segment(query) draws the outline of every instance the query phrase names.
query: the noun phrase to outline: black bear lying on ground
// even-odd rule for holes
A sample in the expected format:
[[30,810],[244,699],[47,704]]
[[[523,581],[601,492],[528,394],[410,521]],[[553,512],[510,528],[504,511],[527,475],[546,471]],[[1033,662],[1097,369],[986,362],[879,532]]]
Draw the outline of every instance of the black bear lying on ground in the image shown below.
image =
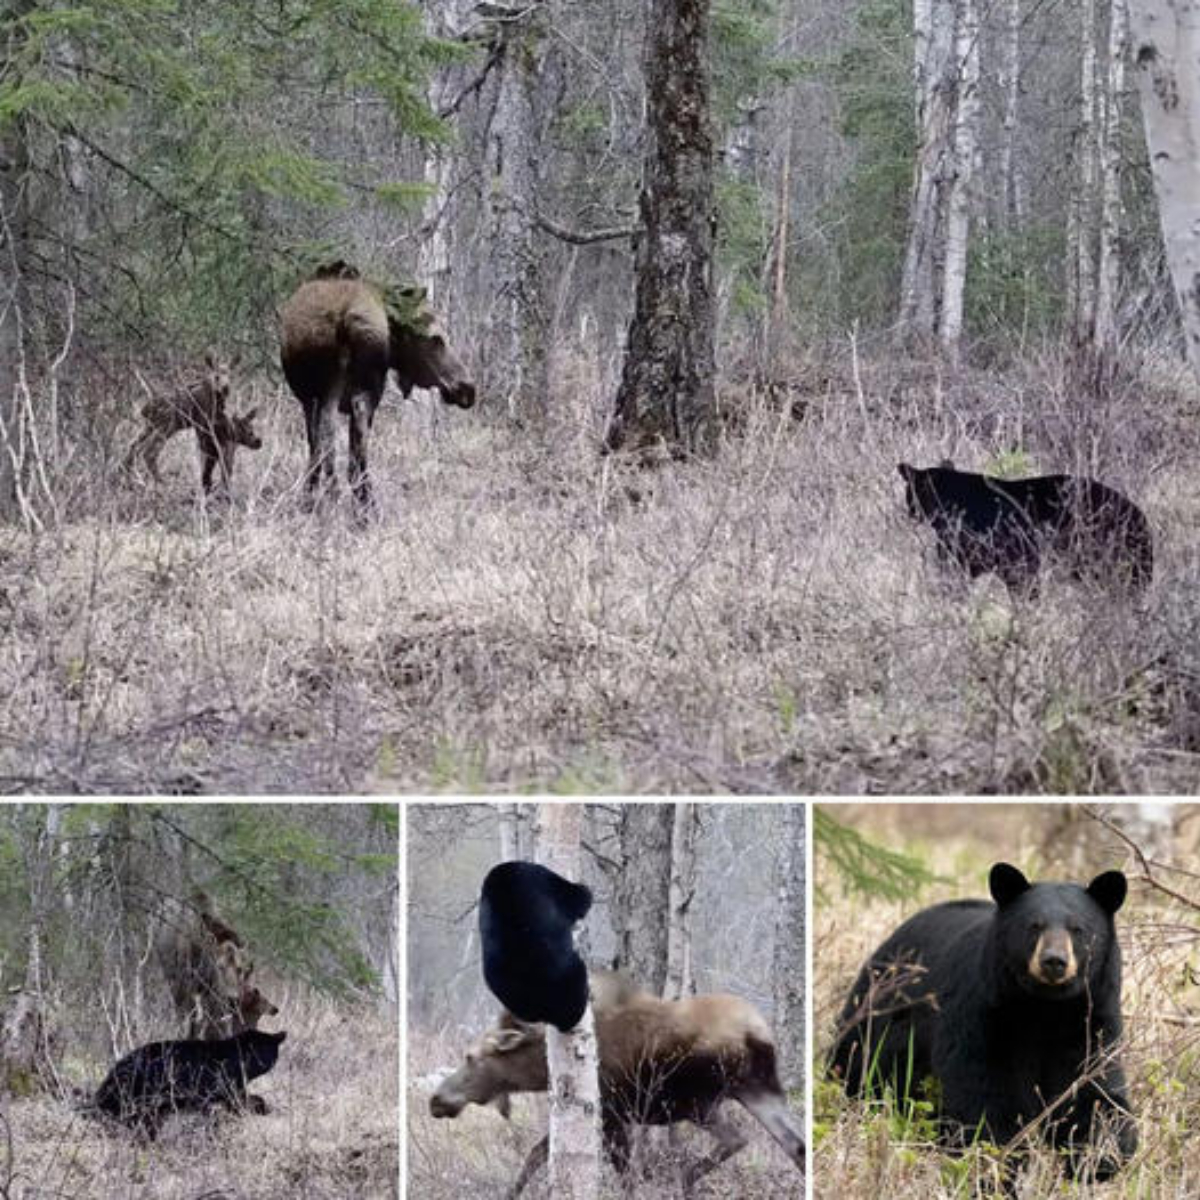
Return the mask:
[[494,867],[483,882],[480,906],[480,924],[484,978],[490,990],[513,1015],[526,1022],[548,1022],[565,1032],[578,1024],[588,1001],[588,976],[585,964],[574,948],[572,927],[588,913],[592,900],[590,889],[572,882],[539,864],[513,860]]
[[275,1064],[286,1032],[272,1033],[248,1030],[227,1039],[166,1041],[139,1046],[117,1062],[98,1089],[92,1106],[150,1140],[156,1138],[163,1122],[174,1112],[206,1111],[215,1105],[266,1113],[266,1106],[260,1097],[247,1097],[246,1083],[268,1072]]
[[927,908],[900,926],[871,956],[855,983],[840,1016],[840,1034],[828,1064],[849,1095],[879,1094],[890,1086],[900,1100],[919,1095],[931,1079],[940,1093],[942,1142],[960,1147],[977,1135],[1003,1146],[1045,1112],[1044,1137],[1064,1154],[1071,1176],[1103,1180],[1112,1177],[1136,1150],[1137,1136],[1119,1060],[1121,968],[1113,918],[1125,899],[1128,884],[1120,871],[1105,872],[1085,887],[1066,883],[1029,883],[1018,869],[1002,862],[990,869],[991,901],[954,901]]
[[998,575],[1010,589],[1033,593],[1044,556],[1058,558],[1069,566],[1074,576],[1138,591],[1148,585],[1153,575],[1153,544],[1149,525],[1141,509],[1121,493],[1090,478],[1056,475],[1009,480],[959,471],[948,461],[937,467],[921,469],[902,462],[898,468],[905,482],[907,507],[912,516],[931,525],[938,539],[938,552],[974,577],[990,572]]

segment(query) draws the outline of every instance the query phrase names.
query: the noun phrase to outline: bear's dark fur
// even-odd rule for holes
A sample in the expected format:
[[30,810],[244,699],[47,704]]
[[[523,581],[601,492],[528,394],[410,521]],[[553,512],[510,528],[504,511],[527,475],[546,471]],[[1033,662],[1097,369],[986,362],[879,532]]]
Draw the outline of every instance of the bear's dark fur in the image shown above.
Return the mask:
[[564,1032],[574,1027],[583,1015],[588,999],[587,967],[574,948],[572,929],[591,909],[591,891],[534,862],[512,861],[493,867],[483,882],[480,906],[480,925],[484,977],[488,987],[513,1015],[527,1022],[549,1022]]
[[267,1109],[260,1097],[247,1097],[245,1084],[269,1071],[275,1064],[286,1032],[272,1033],[249,1029],[229,1039],[165,1041],[140,1046],[119,1060],[97,1090],[92,1107],[150,1139],[155,1139],[165,1119],[174,1112],[205,1111],[216,1105],[262,1113]]
[[[994,903],[981,900],[954,901],[929,907],[901,925],[871,956],[856,981],[840,1017],[840,1035],[828,1064],[850,1095],[877,1094],[889,1084],[902,1099],[932,1080],[940,1093],[942,1138],[949,1145],[963,1145],[977,1133],[1001,1146],[1052,1105],[1043,1133],[1052,1145],[1066,1152],[1069,1171],[1098,1179],[1110,1178],[1136,1150],[1137,1137],[1119,1061],[1121,966],[1113,919],[1126,897],[1127,883],[1120,871],[1105,872],[1085,887],[1066,883],[1029,883],[1017,868],[1001,862],[992,868],[989,883]],[[1104,1147],[1085,1161],[1085,1150],[1103,1141]]]
[[1032,592],[1045,557],[1062,560],[1076,577],[1139,591],[1148,585],[1153,575],[1153,541],[1143,510],[1118,491],[1089,478],[1057,475],[1008,480],[960,471],[947,462],[935,468],[918,468],[902,462],[898,468],[905,482],[907,507],[912,516],[929,524],[937,536],[939,553],[974,577],[990,572],[998,575],[1010,589]]

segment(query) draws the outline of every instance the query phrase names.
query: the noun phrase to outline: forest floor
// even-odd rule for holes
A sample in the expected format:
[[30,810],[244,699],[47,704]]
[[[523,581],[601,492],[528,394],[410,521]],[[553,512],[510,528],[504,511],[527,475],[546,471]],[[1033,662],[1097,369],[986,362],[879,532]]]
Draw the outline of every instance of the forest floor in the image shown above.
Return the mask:
[[[297,486],[306,455],[299,406],[281,390],[269,392],[264,450],[240,453],[233,505],[200,503],[194,445],[181,435],[163,456],[164,484],[138,487],[85,464],[52,484],[59,514],[38,534],[0,528],[0,788],[37,791],[218,792],[442,791],[876,793],[1188,791],[1200,786],[1200,403],[1179,369],[1152,364],[1102,402],[1081,400],[1052,356],[1014,369],[941,376],[932,366],[838,361],[799,378],[802,420],[754,405],[714,459],[642,470],[598,458],[592,449],[605,396],[585,370],[563,398],[559,425],[539,443],[485,407],[465,413],[386,399],[371,443],[379,519],[360,529],[345,497],[321,515],[303,512]],[[931,465],[949,454],[960,468],[1089,473],[1124,491],[1147,511],[1156,539],[1156,581],[1139,607],[1050,578],[1037,601],[1012,602],[996,579],[956,583],[935,564],[929,532],[907,519],[897,462]],[[134,432],[129,424],[106,434],[114,462]]]
[[[461,1062],[467,1041],[440,1034],[410,1030],[408,1041],[408,1112],[406,1148],[408,1195],[426,1200],[493,1200],[516,1179],[526,1157],[548,1128],[547,1105],[543,1096],[519,1095],[512,1097],[512,1118],[506,1121],[493,1106],[469,1106],[455,1119],[434,1119],[428,1109],[432,1087],[415,1082]],[[676,1125],[677,1144],[668,1143],[664,1130],[643,1131],[651,1136],[635,1152],[634,1169],[624,1181],[606,1166],[600,1200],[682,1200],[686,1194],[701,1200],[736,1197],[740,1200],[801,1200],[804,1194],[803,1178],[767,1134],[734,1103],[722,1109],[747,1136],[745,1148],[698,1183],[693,1193],[684,1193],[681,1174],[715,1145],[707,1135],[687,1124]],[[544,1169],[523,1194],[530,1200],[543,1200],[550,1195]]]
[[[396,1018],[370,1009],[351,1013],[326,1002],[288,1003],[288,1017],[271,1021],[288,1031],[276,1068],[249,1087],[269,1105],[268,1115],[185,1115],[169,1119],[155,1144],[139,1144],[130,1136],[74,1111],[70,1102],[43,1097],[12,1101],[0,1114],[0,1192],[9,1200],[309,1200],[394,1200],[399,1195],[398,1042]],[[68,1064],[71,1082],[91,1088],[99,1083],[109,1064]]]
[[[857,829],[870,839],[918,856],[941,879],[908,902],[867,900],[849,893],[818,858],[814,944],[814,1171],[816,1200],[967,1200],[976,1194],[995,1195],[996,1159],[982,1148],[959,1160],[941,1153],[934,1144],[931,1119],[907,1116],[891,1104],[847,1100],[838,1084],[823,1078],[823,1065],[833,1041],[839,1009],[866,957],[901,921],[921,907],[947,899],[987,896],[987,871],[996,860],[1012,861],[1035,878],[1063,878],[1085,882],[1124,859],[1124,848],[1071,813],[989,806],[935,805],[920,810],[897,805],[858,814]],[[1122,1055],[1141,1143],[1134,1160],[1110,1183],[1065,1185],[1054,1153],[1035,1147],[1018,1184],[1022,1198],[1068,1195],[1078,1200],[1185,1200],[1200,1194],[1200,990],[1194,981],[1199,941],[1194,911],[1135,881],[1117,920],[1124,961],[1123,1003],[1127,1047]],[[1162,871],[1162,881],[1184,893],[1195,892],[1195,873]],[[1195,862],[1195,843],[1177,848],[1175,862]],[[828,811],[842,821],[852,809],[833,805]]]

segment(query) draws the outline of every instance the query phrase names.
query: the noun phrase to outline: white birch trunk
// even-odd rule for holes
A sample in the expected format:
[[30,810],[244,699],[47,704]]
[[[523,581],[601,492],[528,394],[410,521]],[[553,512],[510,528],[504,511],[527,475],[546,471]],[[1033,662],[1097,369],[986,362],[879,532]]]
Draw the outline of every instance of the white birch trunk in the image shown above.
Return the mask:
[[1005,19],[1001,49],[1001,74],[1000,82],[1004,100],[999,158],[1002,193],[1002,215],[1005,226],[1011,229],[1020,226],[1024,222],[1025,208],[1023,174],[1016,153],[1016,143],[1019,121],[1021,21],[1020,0],[1006,0]]
[[1188,357],[1198,382],[1200,378],[1200,6],[1193,0],[1131,0],[1131,14],[1133,58],[1137,70],[1146,135],[1167,256],[1181,316]]
[[953,88],[949,75],[952,56],[954,20],[954,0],[914,0],[914,76],[918,137],[909,232],[902,272],[899,323],[901,334],[931,338],[936,330],[939,231],[943,220],[942,184],[948,154]]
[[1107,357],[1116,351],[1116,311],[1120,280],[1120,245],[1123,210],[1121,196],[1121,145],[1120,132],[1125,81],[1125,63],[1128,41],[1128,11],[1126,0],[1111,0],[1104,111],[1098,156],[1101,176],[1101,219],[1093,336],[1095,346]]
[[669,1000],[679,999],[692,993],[693,987],[692,952],[692,901],[695,894],[697,812],[695,803],[681,802],[674,805],[671,854],[666,980],[662,997]]
[[[549,1194],[560,1200],[596,1200],[599,1194],[600,1160],[600,1103],[597,1067],[598,1058],[592,1009],[590,1002],[580,1023],[565,1035],[549,1024],[545,1028],[550,1082],[549,1153]],[[539,805],[538,862],[575,882],[581,878],[581,839],[583,805],[559,802]]]
[[1067,315],[1076,344],[1090,343],[1094,319],[1096,282],[1095,224],[1097,129],[1096,76],[1096,0],[1082,0],[1081,9],[1080,97],[1079,124],[1076,139],[1075,170],[1072,198],[1068,214],[1068,280]]
[[954,52],[958,82],[953,147],[953,172],[948,201],[942,295],[938,332],[941,343],[952,355],[956,355],[961,337],[974,178],[978,148],[979,96],[979,21],[976,0],[959,0]]

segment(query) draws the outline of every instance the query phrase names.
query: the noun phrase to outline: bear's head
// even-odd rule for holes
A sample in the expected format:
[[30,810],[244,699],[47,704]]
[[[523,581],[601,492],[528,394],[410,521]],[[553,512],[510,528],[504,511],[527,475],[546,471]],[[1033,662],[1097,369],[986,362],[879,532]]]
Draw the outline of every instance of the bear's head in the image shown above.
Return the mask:
[[272,1033],[251,1029],[238,1034],[233,1040],[236,1044],[238,1060],[247,1080],[256,1078],[270,1071],[276,1065],[280,1047],[287,1036],[285,1031]]
[[1002,974],[1022,991],[1044,998],[1073,998],[1095,988],[1105,972],[1119,964],[1119,954],[1112,917],[1121,908],[1127,893],[1127,880],[1120,871],[1108,871],[1096,877],[1087,887],[1066,883],[1030,883],[1018,869],[1004,862],[993,865],[989,878],[990,892],[997,906],[996,933]]

